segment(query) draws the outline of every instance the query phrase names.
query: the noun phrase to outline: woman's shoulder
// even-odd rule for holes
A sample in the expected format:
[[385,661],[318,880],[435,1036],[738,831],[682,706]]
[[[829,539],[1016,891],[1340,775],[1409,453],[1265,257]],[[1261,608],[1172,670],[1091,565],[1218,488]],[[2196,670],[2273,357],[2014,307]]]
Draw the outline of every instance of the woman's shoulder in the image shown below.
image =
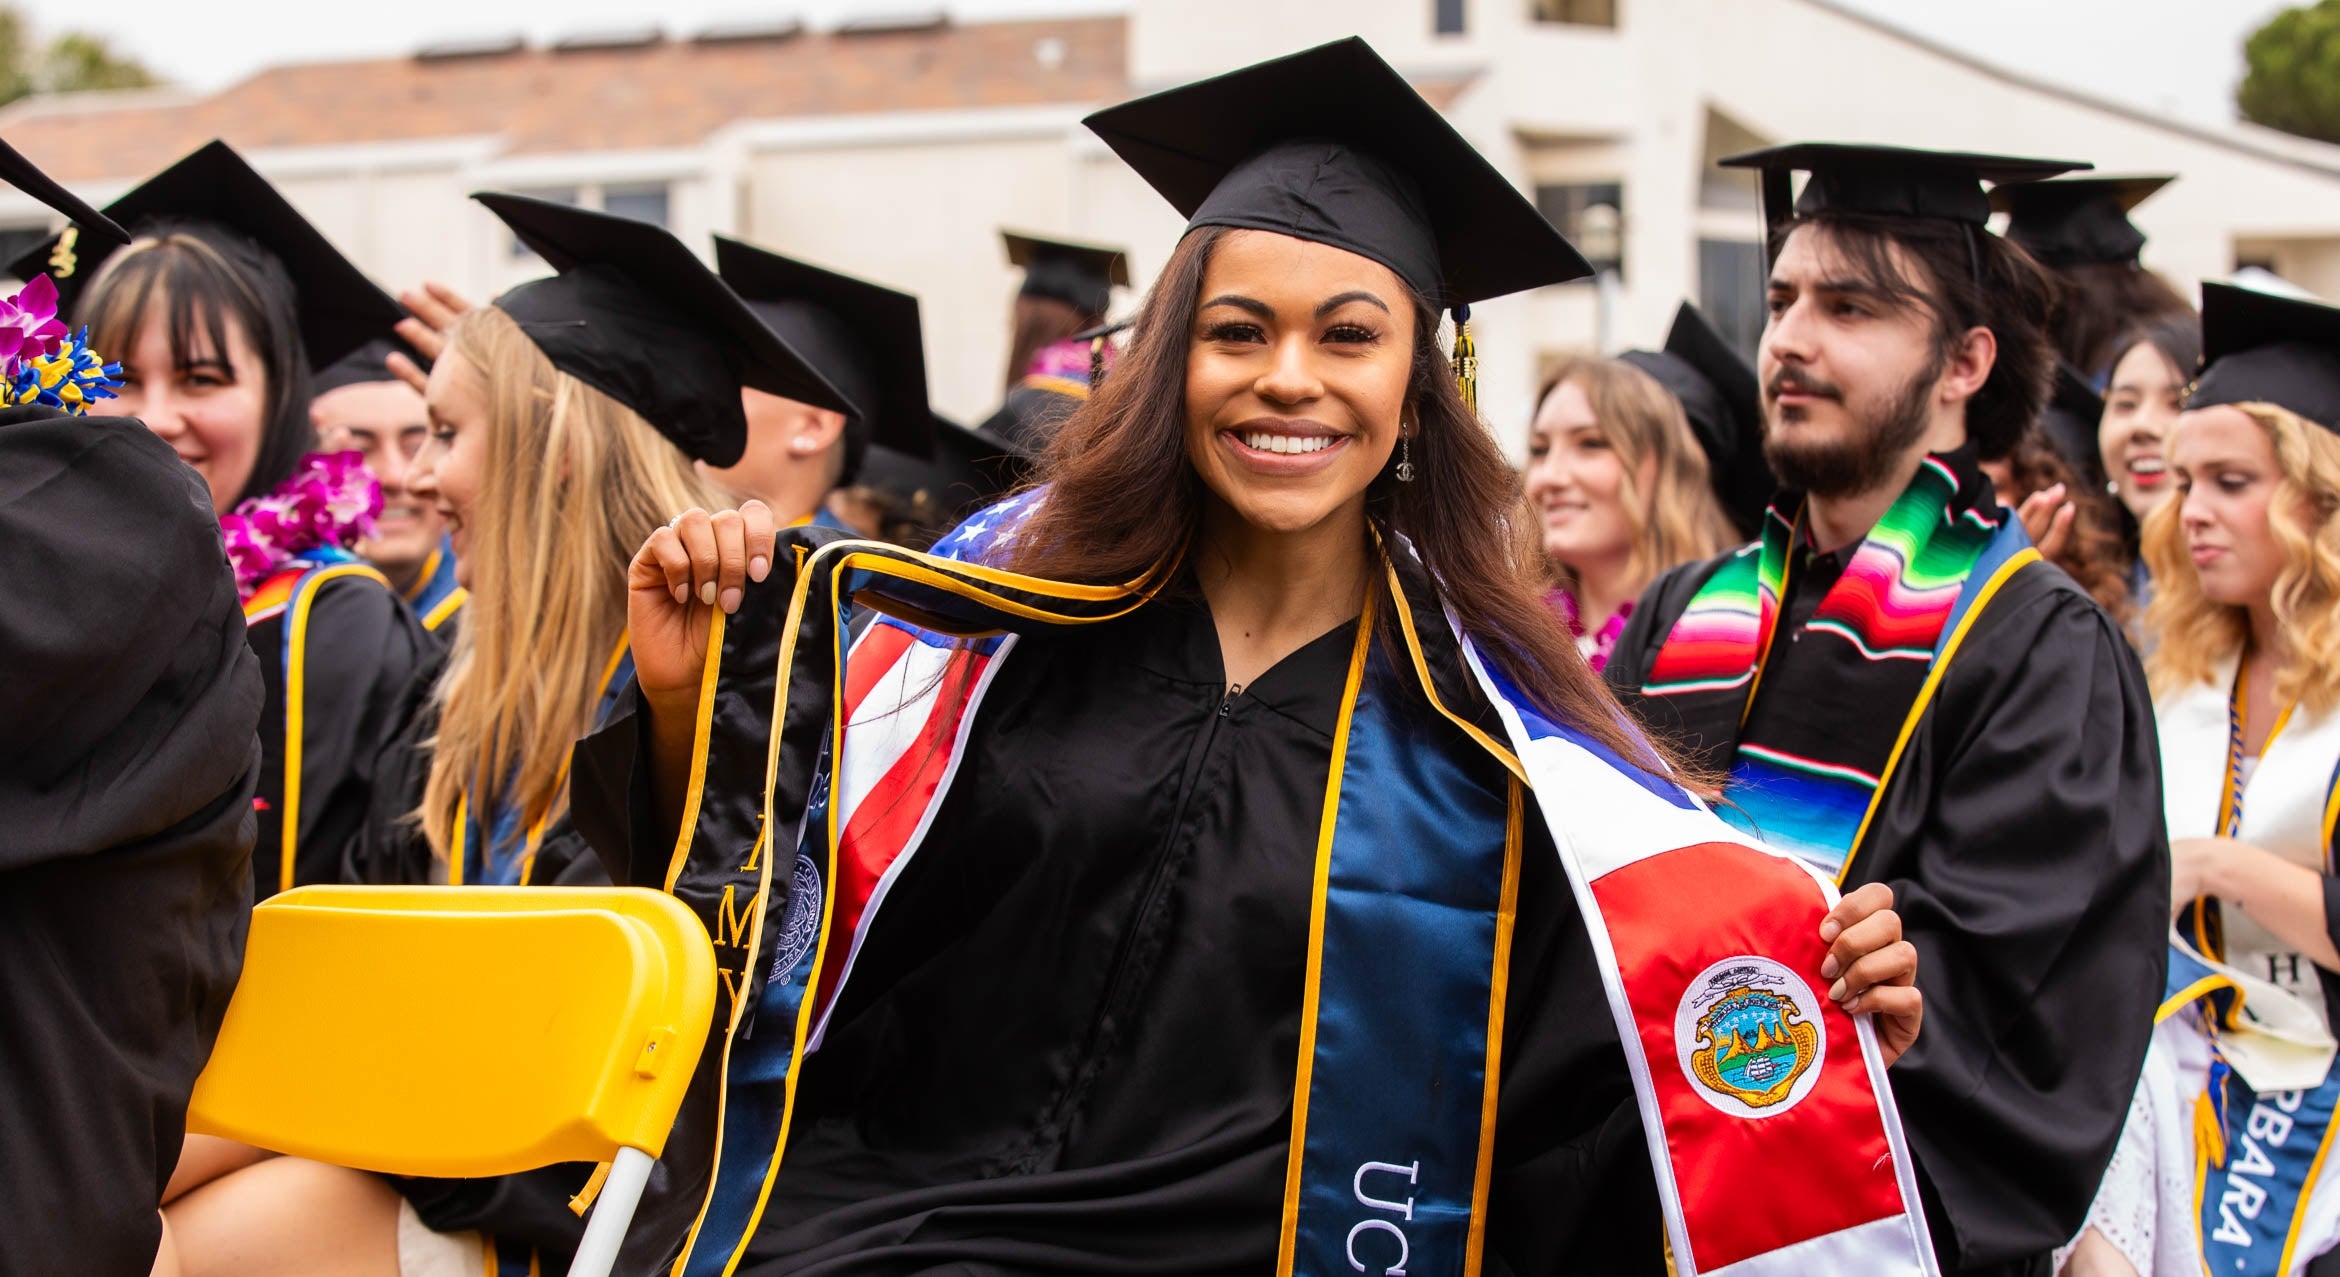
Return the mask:
[[285,623],[299,619],[304,656],[315,666],[346,671],[380,670],[401,684],[439,649],[438,640],[424,629],[400,596],[379,572],[361,562],[322,564],[303,573],[286,608]]

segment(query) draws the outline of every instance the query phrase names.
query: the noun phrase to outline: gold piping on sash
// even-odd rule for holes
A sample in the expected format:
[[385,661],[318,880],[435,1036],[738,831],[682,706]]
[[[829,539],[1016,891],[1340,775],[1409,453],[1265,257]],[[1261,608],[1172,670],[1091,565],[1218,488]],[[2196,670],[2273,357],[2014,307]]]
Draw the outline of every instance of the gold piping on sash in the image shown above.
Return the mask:
[[458,586],[446,596],[421,618],[421,623],[426,632],[434,632],[468,601],[468,591]]
[[[2306,1173],[2300,1195],[2296,1202],[2277,1271],[2287,1273],[2293,1271],[2292,1263],[2302,1227],[2307,1216],[2312,1196],[2322,1167],[2333,1146],[2335,1133],[2340,1133],[2340,1114],[2335,1114],[2334,1119],[2328,1119],[2321,1143]],[[2194,1219],[2199,1220],[2200,1214],[2198,1206]]]
[[341,564],[317,570],[296,582],[287,625],[287,665],[285,677],[285,744],[283,754],[283,790],[280,814],[280,891],[289,891],[294,885],[299,828],[303,747],[307,624],[317,593],[333,579],[348,576],[370,577],[388,588],[388,581],[376,570],[365,564]]
[[[790,1065],[783,1079],[782,1109],[770,1160],[749,1218],[751,1223],[738,1240],[722,1271],[728,1277],[735,1271],[767,1205],[792,1127],[794,1106],[806,1045],[818,1005],[819,987],[832,938],[840,830],[837,798],[845,727],[844,675],[846,650],[843,641],[836,643],[832,672],[832,713],[830,727],[830,800],[827,805],[819,930],[810,959],[810,970],[793,1027]],[[776,783],[778,750],[775,746],[768,757],[763,827],[768,844],[763,861],[763,882],[768,884],[772,863],[778,858],[782,846],[770,836],[772,791]],[[830,598],[837,598],[855,554],[840,555],[830,573]],[[784,645],[790,655],[782,669],[787,670],[791,661],[801,609],[792,609]],[[785,676],[777,687],[774,719],[776,730],[785,711],[787,685]],[[751,946],[751,960],[762,935],[759,922]],[[763,890],[758,892],[760,914]]]
[[1294,1267],[1313,1062],[1321,992],[1321,972],[1330,867],[1350,730],[1371,644],[1374,598],[1370,591],[1358,627],[1332,744],[1331,757],[1312,880],[1309,939],[1292,1119],[1281,1217],[1277,1277],[1291,1277]]
[[[683,1277],[711,1205],[721,1164],[723,1136],[728,1104],[728,1071],[734,1036],[753,981],[772,855],[763,856],[745,934],[746,946],[739,994],[734,997],[724,1032],[723,1050],[717,1073],[718,1105],[714,1139],[710,1149],[710,1177],[702,1203],[670,1271],[673,1277]],[[703,791],[716,684],[721,662],[721,637],[726,614],[713,608],[694,739],[691,774],[665,888],[671,895],[691,847]],[[780,725],[809,579],[804,570],[806,554],[802,546],[795,547],[798,570],[779,646],[772,741],[768,748],[765,804],[767,819]],[[748,1229],[726,1267],[726,1274],[735,1266],[753,1229]]]
[[[708,631],[693,738],[693,753],[676,843],[670,855],[670,863],[663,889],[671,894],[685,863],[701,803],[726,617],[720,609],[713,609]],[[792,602],[790,634],[794,627],[793,609],[797,605]]]
[[2235,995],[2235,1008],[2239,1010],[2245,997],[2241,989],[2225,976],[2214,973],[2200,978],[2179,991],[2165,998],[2157,1009],[2154,1022],[2157,1026],[2203,996],[2222,988],[2232,990]]
[[1463,1277],[1477,1277],[1482,1270],[1485,1225],[1491,1180],[1508,988],[1508,972],[1517,908],[1517,894],[1523,847],[1525,788],[1515,777],[1508,785],[1505,851],[1495,931],[1487,1023],[1483,1097],[1478,1149]]
[[418,599],[431,582],[444,556],[444,541],[434,545],[418,573],[413,585],[401,594],[404,600],[411,603]]
[[1394,567],[1384,557],[1389,586],[1395,603],[1395,612],[1407,643],[1408,655],[1424,694],[1437,711],[1502,763],[1515,779],[1524,784],[1529,783],[1525,771],[1514,753],[1469,721],[1448,708],[1439,696],[1426,664],[1419,637],[1412,620],[1410,606]]
[[1931,663],[1925,680],[1911,705],[1854,836],[1835,880],[1841,888],[1855,863],[1866,834],[1887,793],[1903,754],[1961,643],[2001,586],[2023,567],[2042,560],[2037,550],[2028,546],[1999,565],[1960,618],[1943,650]]

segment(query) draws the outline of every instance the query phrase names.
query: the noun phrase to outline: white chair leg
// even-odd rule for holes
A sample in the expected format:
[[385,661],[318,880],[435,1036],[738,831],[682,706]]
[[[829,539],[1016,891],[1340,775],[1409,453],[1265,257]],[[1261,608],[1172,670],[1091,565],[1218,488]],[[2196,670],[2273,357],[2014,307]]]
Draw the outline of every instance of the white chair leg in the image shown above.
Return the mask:
[[621,1148],[613,1160],[611,1170],[592,1209],[574,1260],[569,1270],[571,1277],[609,1277],[655,1160],[647,1153],[631,1148]]

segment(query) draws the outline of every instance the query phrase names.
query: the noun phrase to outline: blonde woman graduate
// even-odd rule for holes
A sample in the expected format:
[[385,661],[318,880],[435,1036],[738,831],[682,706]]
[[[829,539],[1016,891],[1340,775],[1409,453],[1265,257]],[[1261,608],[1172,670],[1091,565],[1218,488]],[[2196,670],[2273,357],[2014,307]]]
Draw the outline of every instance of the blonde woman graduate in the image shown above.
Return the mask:
[[2148,659],[2163,764],[2176,915],[2167,985],[2146,1070],[2115,1157],[2067,1271],[2252,1276],[2340,1271],[2340,1191],[2330,1157],[2340,1081],[2332,1066],[2335,993],[2340,993],[2340,883],[2332,861],[2335,813],[2340,813],[2340,427],[2340,309],[2205,284],[2203,318],[2206,363],[2164,445],[2176,492],[2145,519],[2142,547],[2158,588],[2145,619],[2155,645]]
[[258,900],[303,883],[332,882],[373,798],[375,760],[396,722],[400,695],[438,648],[381,573],[353,553],[380,511],[380,489],[355,452],[320,452],[309,411],[313,370],[390,331],[404,314],[232,149],[213,141],[106,206],[133,237],[127,245],[85,242],[69,232],[26,254],[12,267],[22,278],[46,271],[95,345],[123,367],[117,412],[140,419],[205,479],[269,697],[260,726],[264,768],[253,805],[258,837],[251,867]]
[[[444,513],[468,603],[444,670],[412,691],[411,717],[380,763],[386,783],[348,870],[358,881],[511,885],[606,884],[609,875],[569,823],[571,746],[632,689],[624,572],[635,547],[670,520],[718,500],[694,464],[729,465],[744,448],[743,386],[849,413],[855,410],[667,231],[644,223],[518,196],[477,197],[559,273],[518,287],[453,321],[425,393],[433,434],[406,477],[409,489]],[[384,1273],[561,1272],[583,1230],[573,1200],[593,1168],[573,1165],[480,1180],[393,1180],[294,1158],[265,1159],[173,1202],[169,1215],[191,1272],[232,1257],[237,1273],[307,1273],[329,1262]]]
[[[1628,724],[1543,603],[1533,519],[1439,343],[1438,310],[1586,274],[1584,260],[1387,63],[1351,39],[1124,104],[1089,124],[1189,221],[1113,375],[1055,437],[1040,487],[977,514],[928,556],[808,529],[777,531],[761,504],[655,532],[629,569],[636,694],[579,752],[575,820],[626,881],[670,888],[706,918],[723,973],[713,1045],[641,1215],[629,1268],[673,1273],[1660,1273],[1767,1263],[1866,1273],[1925,1272],[1925,1236],[1882,1070],[1918,1029],[1913,960],[1882,887],[1834,901],[1808,870],[1731,835]],[[847,604],[883,611],[844,658]]]

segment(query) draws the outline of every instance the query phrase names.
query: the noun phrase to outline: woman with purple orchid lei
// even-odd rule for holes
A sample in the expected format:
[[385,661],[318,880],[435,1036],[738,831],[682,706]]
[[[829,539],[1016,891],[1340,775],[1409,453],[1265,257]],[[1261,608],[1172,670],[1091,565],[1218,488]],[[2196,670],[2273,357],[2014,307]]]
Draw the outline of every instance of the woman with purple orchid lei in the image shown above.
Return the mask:
[[313,453],[303,458],[291,476],[273,492],[244,500],[219,521],[229,560],[235,571],[240,595],[248,599],[255,588],[284,565],[323,547],[347,548],[371,533],[382,506],[380,486],[363,464],[361,453]]

